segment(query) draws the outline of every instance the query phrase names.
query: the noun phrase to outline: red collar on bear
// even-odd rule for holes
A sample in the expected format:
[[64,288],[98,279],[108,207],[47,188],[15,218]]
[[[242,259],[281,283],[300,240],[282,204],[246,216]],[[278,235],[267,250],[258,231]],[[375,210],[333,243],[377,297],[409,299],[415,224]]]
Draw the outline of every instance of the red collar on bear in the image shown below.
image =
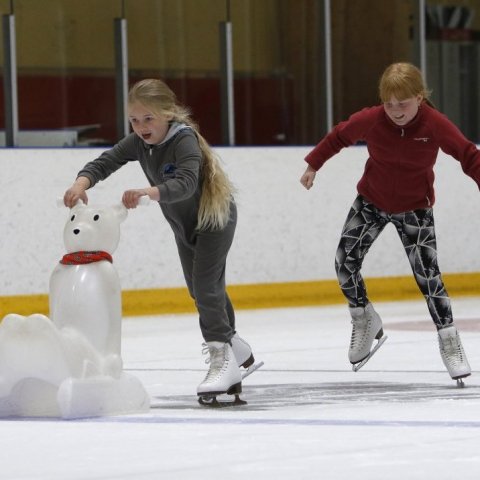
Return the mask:
[[79,251],[64,255],[60,261],[61,264],[68,265],[78,265],[87,264],[104,260],[106,260],[113,264],[112,256],[108,253],[104,251]]

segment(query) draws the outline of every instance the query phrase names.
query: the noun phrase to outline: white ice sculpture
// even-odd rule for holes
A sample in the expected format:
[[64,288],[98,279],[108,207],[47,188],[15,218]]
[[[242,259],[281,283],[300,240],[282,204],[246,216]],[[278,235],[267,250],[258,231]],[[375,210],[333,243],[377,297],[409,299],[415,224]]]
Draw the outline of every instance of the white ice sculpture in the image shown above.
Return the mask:
[[42,416],[76,418],[144,412],[149,409],[150,399],[141,382],[135,377],[123,371],[121,352],[121,288],[117,272],[113,266],[111,256],[117,247],[120,235],[120,224],[128,214],[122,204],[111,207],[86,206],[81,202],[71,209],[64,230],[66,253],[54,270],[50,279],[50,318],[36,313],[27,317],[14,314],[6,315],[0,325],[0,416]]

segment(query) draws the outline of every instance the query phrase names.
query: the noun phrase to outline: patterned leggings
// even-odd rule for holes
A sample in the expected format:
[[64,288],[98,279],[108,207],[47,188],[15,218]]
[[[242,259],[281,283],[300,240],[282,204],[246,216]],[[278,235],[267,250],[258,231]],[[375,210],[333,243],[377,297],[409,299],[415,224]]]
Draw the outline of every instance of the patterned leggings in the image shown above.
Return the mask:
[[427,302],[428,308],[436,328],[440,329],[453,323],[450,300],[443,284],[437,261],[436,239],[433,212],[431,208],[415,210],[397,214],[388,214],[378,209],[359,195],[356,199],[347,217],[336,254],[335,265],[340,286],[351,307],[365,306],[368,302],[366,288],[360,272],[364,258],[370,247],[389,222],[394,225],[400,237],[408,257],[416,281]]

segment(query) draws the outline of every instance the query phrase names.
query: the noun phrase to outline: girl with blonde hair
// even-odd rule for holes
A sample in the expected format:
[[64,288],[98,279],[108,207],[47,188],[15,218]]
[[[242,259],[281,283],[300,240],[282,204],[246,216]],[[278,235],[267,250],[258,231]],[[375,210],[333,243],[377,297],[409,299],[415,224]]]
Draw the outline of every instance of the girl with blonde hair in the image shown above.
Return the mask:
[[[335,265],[340,287],[348,302],[352,321],[352,333],[348,357],[355,371],[364,364],[384,341],[382,321],[369,300],[364,282],[360,272],[364,258],[373,243],[388,223],[392,223],[398,232],[409,260],[416,281],[427,302],[428,308],[437,331],[441,357],[451,377],[463,386],[462,379],[472,373],[452,316],[450,300],[444,286],[438,264],[434,220],[432,208],[435,202],[433,168],[440,149],[460,162],[464,172],[480,186],[480,152],[447,117],[436,110],[428,99],[430,93],[418,68],[409,63],[401,62],[388,66],[379,81],[379,93],[381,104],[356,112],[347,120],[338,124],[306,157],[307,167],[300,181],[306,189],[311,189],[317,172],[327,160],[344,148],[361,141],[366,143],[369,157],[363,174],[357,186],[358,194],[347,217],[336,254]],[[378,343],[371,349],[376,338]]]
[[235,313],[225,287],[226,258],[233,240],[237,218],[237,211],[233,196],[234,189],[213,151],[201,135],[188,110],[178,102],[174,93],[163,81],[156,79],[144,79],[131,87],[128,97],[128,115],[133,132],[84,167],[64,196],[65,205],[72,208],[79,199],[88,202],[86,190],[113,173],[128,162],[138,161],[146,176],[149,186],[125,191],[121,200],[127,208],[135,208],[143,195],[158,202],[173,231],[186,283],[198,310],[200,327],[209,355],[209,371],[197,390],[199,397],[204,398],[223,393],[236,394],[241,392],[241,367],[248,368],[254,361],[251,348],[235,331]]

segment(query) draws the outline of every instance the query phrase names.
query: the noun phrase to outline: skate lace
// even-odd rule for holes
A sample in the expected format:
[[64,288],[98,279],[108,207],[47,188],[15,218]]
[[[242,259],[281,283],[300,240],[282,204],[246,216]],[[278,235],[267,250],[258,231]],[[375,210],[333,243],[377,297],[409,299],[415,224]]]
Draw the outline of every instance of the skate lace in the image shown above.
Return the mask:
[[365,342],[366,338],[366,332],[368,331],[371,324],[368,320],[360,319],[351,319],[352,329],[352,334],[351,339],[350,346],[353,347],[357,346]]
[[225,347],[217,348],[213,346],[208,346],[205,342],[202,345],[202,355],[210,355],[205,359],[205,363],[210,365],[209,370],[205,378],[204,382],[208,382],[214,379],[226,369],[228,365],[228,359],[225,355]]
[[458,366],[464,364],[464,359],[463,350],[461,345],[457,337],[452,337],[446,339],[442,341],[442,347],[445,357],[450,364],[454,366]]
[[[202,343],[202,355],[206,355],[209,354],[209,348],[207,344],[208,343],[204,343],[206,342]],[[205,363],[208,364],[210,363],[210,359],[209,357],[205,359]]]

